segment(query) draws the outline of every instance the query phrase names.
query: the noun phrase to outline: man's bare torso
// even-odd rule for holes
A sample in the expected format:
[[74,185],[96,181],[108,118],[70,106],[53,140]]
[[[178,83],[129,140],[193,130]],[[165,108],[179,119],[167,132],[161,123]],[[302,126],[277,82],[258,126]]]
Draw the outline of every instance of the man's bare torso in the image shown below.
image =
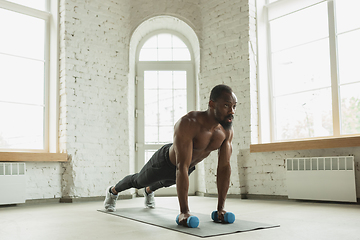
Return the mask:
[[[192,156],[190,167],[194,166],[205,158],[213,151],[219,149],[229,133],[229,129],[227,132],[219,123],[215,128],[207,128],[207,117],[205,112],[190,112],[181,119],[175,126],[175,130],[174,136],[180,130],[178,126],[180,121],[190,121],[194,129],[193,145]],[[176,166],[176,156],[173,145],[169,151],[170,161]]]

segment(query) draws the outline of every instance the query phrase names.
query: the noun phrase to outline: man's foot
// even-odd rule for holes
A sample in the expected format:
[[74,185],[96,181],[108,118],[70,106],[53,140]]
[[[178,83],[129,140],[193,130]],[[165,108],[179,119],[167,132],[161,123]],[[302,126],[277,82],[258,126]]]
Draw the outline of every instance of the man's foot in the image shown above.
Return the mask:
[[155,205],[154,192],[153,192],[149,194],[147,192],[145,187],[144,192],[145,202],[145,206],[148,208],[155,208]]
[[109,186],[106,190],[106,195],[104,203],[104,206],[107,211],[112,212],[116,211],[116,203],[118,196],[119,195],[115,195],[111,193],[110,193],[112,186]]

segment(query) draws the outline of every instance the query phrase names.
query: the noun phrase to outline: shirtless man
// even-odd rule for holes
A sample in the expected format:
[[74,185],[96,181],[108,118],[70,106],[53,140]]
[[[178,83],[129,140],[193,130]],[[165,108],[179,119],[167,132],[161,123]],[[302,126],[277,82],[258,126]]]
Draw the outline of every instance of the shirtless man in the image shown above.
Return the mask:
[[232,153],[232,143],[233,134],[232,123],[236,107],[237,99],[231,88],[225,85],[217,85],[212,89],[207,111],[194,111],[190,112],[184,116],[175,124],[174,131],[174,143],[165,145],[157,151],[139,173],[127,176],[115,185],[107,188],[106,193],[106,198],[104,202],[105,209],[109,211],[116,211],[115,206],[118,194],[120,192],[133,187],[138,189],[145,188],[145,205],[148,207],[154,207],[154,191],[160,188],[169,186],[176,184],[177,192],[180,208],[179,223],[185,226],[187,219],[191,216],[189,211],[188,200],[189,176],[195,169],[195,165],[202,161],[214,150],[218,150],[217,184],[218,194],[218,203],[217,208],[219,220],[223,221],[225,213],[224,206],[226,197],[230,182],[231,167],[230,166],[230,157]]

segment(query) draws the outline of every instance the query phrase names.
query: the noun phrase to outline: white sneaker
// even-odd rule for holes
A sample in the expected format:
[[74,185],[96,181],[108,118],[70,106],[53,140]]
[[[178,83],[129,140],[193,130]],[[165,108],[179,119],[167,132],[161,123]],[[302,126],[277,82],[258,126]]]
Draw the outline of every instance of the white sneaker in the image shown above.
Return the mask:
[[145,189],[144,189],[145,205],[148,208],[155,208],[155,205],[154,192],[153,192],[149,194],[148,195]]
[[104,202],[104,206],[107,211],[112,212],[116,211],[116,203],[118,196],[118,195],[111,194],[109,191],[109,189],[113,186],[109,186],[106,190],[106,195],[105,195],[106,197]]

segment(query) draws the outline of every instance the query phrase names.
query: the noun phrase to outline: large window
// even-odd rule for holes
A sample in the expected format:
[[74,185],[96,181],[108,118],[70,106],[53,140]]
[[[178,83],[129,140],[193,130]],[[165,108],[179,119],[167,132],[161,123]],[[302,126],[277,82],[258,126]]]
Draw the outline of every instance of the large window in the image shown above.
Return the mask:
[[360,7],[360,1],[354,0],[306,0],[302,1],[290,0],[269,0],[263,7],[258,30],[260,36],[265,36],[266,41],[259,40],[259,58],[261,130],[263,143],[322,137],[337,137],[348,135],[360,134],[360,74],[359,70],[360,62],[359,56],[360,52],[360,17],[357,11]]
[[0,40],[0,150],[5,151],[49,151],[49,106],[50,68],[50,49],[52,41],[50,34],[56,27],[53,22],[52,14],[50,12],[51,1],[44,0],[38,1],[24,1],[18,0],[6,1],[0,0],[0,31],[1,35]]

